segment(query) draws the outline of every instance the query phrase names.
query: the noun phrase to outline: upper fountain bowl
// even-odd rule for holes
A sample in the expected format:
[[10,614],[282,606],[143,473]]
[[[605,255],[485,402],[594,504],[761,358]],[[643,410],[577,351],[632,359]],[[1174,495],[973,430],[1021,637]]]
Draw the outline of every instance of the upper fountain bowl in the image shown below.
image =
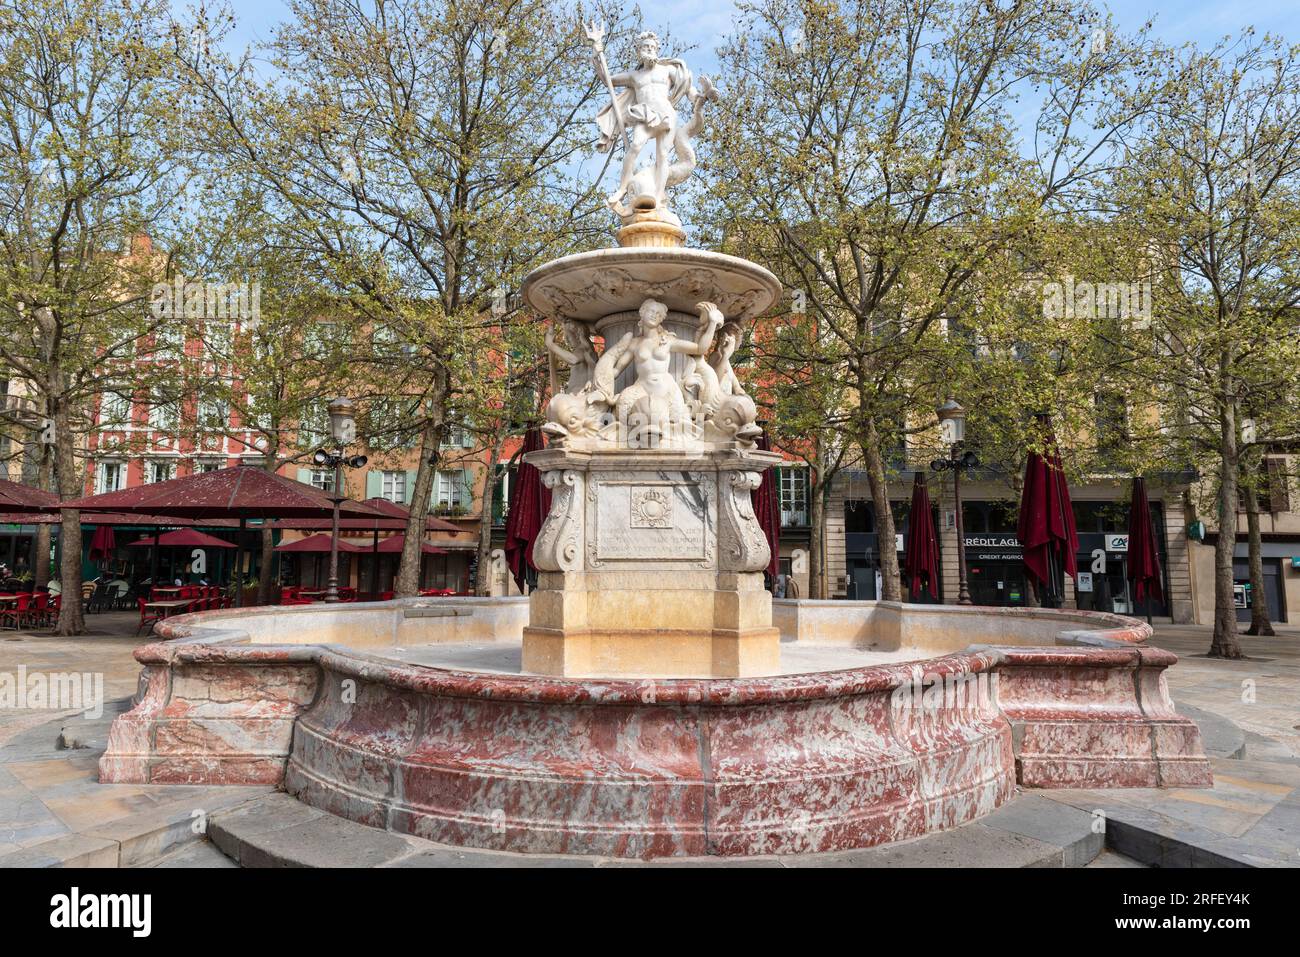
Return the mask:
[[615,313],[637,310],[647,297],[657,299],[673,311],[694,313],[700,301],[713,302],[729,320],[743,321],[763,313],[781,298],[781,283],[768,269],[747,260],[715,252],[686,248],[621,247],[577,254],[554,260],[533,271],[523,281],[523,297],[529,307],[544,317],[562,316],[590,322]]

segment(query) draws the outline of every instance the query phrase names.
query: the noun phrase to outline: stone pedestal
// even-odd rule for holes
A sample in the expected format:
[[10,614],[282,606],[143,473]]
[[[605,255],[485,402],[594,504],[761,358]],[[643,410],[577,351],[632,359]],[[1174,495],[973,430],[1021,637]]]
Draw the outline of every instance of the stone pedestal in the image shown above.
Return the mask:
[[765,469],[781,460],[777,454],[740,448],[692,450],[554,448],[528,455],[553,493],[551,511],[534,545],[533,558],[540,571],[538,587],[530,596],[530,622],[523,635],[523,670],[533,673],[572,677],[741,677],[775,673],[779,663],[779,633],[772,625],[771,600],[761,577],[771,555],[752,508],[750,496]]

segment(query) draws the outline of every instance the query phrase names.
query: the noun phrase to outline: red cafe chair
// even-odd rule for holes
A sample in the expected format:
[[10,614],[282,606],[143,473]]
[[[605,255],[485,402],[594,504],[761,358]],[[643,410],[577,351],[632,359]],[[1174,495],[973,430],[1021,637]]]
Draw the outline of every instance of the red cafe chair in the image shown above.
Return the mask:
[[161,614],[155,611],[150,611],[146,607],[149,602],[143,597],[138,597],[137,602],[140,615],[140,621],[137,628],[136,635],[148,625],[150,628],[162,618]]
[[30,604],[32,597],[31,593],[18,593],[15,597],[15,603],[11,606],[6,606],[0,614],[0,622],[6,627],[12,627],[19,630],[28,616]]

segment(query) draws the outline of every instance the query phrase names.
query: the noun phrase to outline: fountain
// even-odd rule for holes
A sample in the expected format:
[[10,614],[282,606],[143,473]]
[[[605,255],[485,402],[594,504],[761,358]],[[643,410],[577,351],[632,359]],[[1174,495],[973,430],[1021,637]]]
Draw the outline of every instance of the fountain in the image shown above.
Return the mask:
[[[619,218],[618,247],[556,259],[526,277],[524,299],[552,324],[546,340],[553,368],[545,450],[529,454],[554,498],[533,550],[540,582],[529,598],[427,598],[379,604],[226,610],[170,619],[157,629],[166,640],[136,651],[144,668],[135,707],[115,721],[100,769],[102,782],[275,784],[310,804],[356,821],[453,845],[529,853],[590,854],[637,858],[812,853],[870,846],[962,824],[995,809],[1021,787],[1205,786],[1211,781],[1196,725],[1174,712],[1163,675],[1175,656],[1142,646],[1151,629],[1131,619],[1089,612],[771,599],[761,580],[770,556],[749,496],[777,456],[754,448],[756,407],[730,363],[743,323],[776,303],[781,286],[767,269],[739,258],[689,248],[667,191],[688,177],[696,161],[691,143],[717,90],[642,35],[637,69],[612,75],[603,61],[601,30],[589,29],[612,101],[598,116],[604,144],[626,146],[620,185],[607,202]],[[693,107],[688,123],[677,118],[682,101]],[[654,162],[637,167],[652,140]]]

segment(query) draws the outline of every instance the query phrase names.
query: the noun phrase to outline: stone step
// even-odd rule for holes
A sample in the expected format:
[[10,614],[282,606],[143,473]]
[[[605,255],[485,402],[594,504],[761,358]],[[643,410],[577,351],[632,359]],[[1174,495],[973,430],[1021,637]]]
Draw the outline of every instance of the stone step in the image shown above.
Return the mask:
[[238,868],[238,865],[227,856],[210,841],[206,839],[185,844],[170,851],[154,861],[138,866],[152,868]]
[[211,792],[198,801],[192,798],[164,802],[139,812],[40,842],[0,856],[0,867],[147,867],[176,849],[202,841],[209,815],[224,809],[236,808],[267,793],[265,788],[231,788]]
[[[647,866],[647,862],[582,856],[525,855],[457,848],[367,827],[310,807],[281,792],[211,816],[208,834],[214,846],[244,867],[614,867]],[[906,842],[863,850],[824,854],[745,858],[675,858],[648,862],[648,866],[707,867],[973,867],[1079,867],[1088,864],[1103,850],[1103,835],[1094,830],[1092,814],[1031,794],[1021,794],[1004,807],[972,824]]]

